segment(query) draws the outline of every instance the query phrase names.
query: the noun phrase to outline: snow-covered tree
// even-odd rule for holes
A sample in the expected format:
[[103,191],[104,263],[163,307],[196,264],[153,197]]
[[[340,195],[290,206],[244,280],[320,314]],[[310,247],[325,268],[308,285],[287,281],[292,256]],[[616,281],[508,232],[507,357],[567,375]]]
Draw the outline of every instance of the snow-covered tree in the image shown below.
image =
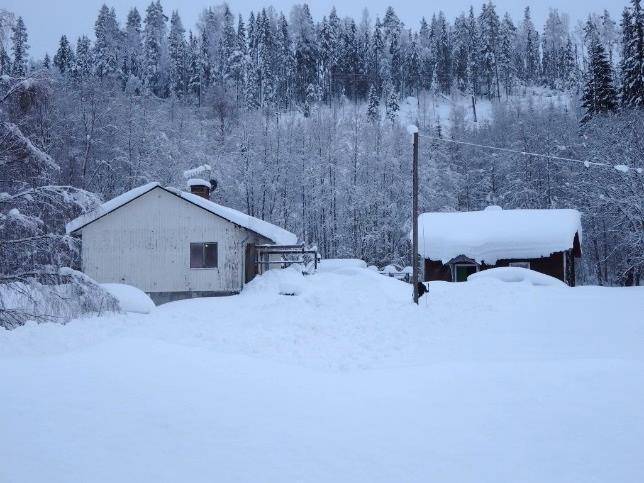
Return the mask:
[[615,110],[617,106],[617,94],[613,84],[612,71],[607,55],[598,35],[595,25],[589,20],[586,29],[586,33],[588,41],[588,52],[589,64],[582,97],[582,106],[585,110],[585,115],[582,121],[585,122],[597,114],[607,113]]
[[12,48],[13,58],[11,64],[12,70],[12,74],[17,77],[23,77],[27,75],[28,71],[28,50],[29,52],[28,35],[27,30],[22,17],[18,17],[14,26],[12,29]]
[[53,63],[58,69],[61,73],[67,73],[71,71],[72,66],[74,62],[74,56],[73,51],[69,42],[66,35],[62,35],[59,44],[58,50],[54,56]]

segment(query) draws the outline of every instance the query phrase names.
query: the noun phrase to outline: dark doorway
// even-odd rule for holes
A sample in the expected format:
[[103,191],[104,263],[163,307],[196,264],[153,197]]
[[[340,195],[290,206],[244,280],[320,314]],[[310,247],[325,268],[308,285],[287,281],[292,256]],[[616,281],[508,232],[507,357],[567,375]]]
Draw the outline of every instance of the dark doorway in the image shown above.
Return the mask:
[[256,261],[257,253],[256,248],[254,244],[246,244],[245,259],[245,283],[250,282],[257,274],[257,265]]

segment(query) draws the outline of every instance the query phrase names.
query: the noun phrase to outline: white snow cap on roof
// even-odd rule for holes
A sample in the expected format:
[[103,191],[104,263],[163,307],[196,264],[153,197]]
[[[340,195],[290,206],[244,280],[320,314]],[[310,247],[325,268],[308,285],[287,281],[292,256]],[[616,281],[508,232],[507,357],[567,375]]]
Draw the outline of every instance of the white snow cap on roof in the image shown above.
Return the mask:
[[66,224],[66,230],[68,234],[78,230],[88,224],[118,208],[153,189],[158,187],[176,195],[206,210],[231,222],[267,238],[277,244],[292,245],[297,243],[297,236],[290,232],[270,223],[248,215],[234,209],[222,206],[199,196],[176,189],[162,186],[157,181],[136,188],[114,198],[101,205],[97,209],[82,215]]
[[573,248],[576,233],[581,243],[581,217],[579,211],[572,209],[527,209],[503,210],[499,207],[493,206],[481,211],[441,213],[424,213],[419,216],[419,254],[424,258],[446,263],[454,258],[462,255],[472,259],[479,263],[494,264],[500,259],[521,259],[546,257],[556,252]]
[[204,173],[209,173],[213,170],[209,164],[203,164],[203,165],[184,171],[183,174],[185,179],[196,178],[203,176]]
[[205,186],[209,188],[210,189],[212,189],[211,183],[208,181],[203,179],[197,178],[190,178],[192,179],[188,179],[187,184],[189,187],[196,186]]

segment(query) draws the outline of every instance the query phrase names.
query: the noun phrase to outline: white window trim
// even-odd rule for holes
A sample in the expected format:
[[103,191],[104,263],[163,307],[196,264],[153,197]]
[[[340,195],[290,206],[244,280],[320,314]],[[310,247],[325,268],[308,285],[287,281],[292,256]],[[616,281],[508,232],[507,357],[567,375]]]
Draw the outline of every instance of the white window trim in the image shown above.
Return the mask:
[[[531,265],[529,261],[522,261],[518,262],[511,262],[509,263],[509,267],[515,267],[531,269]],[[526,266],[527,264],[527,268]]]

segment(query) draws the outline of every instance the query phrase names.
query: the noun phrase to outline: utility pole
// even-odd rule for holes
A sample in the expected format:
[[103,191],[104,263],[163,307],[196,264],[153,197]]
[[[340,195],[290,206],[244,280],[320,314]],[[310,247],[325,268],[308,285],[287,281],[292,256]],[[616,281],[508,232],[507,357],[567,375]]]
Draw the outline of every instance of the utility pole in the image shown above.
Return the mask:
[[412,188],[413,192],[412,215],[412,247],[413,251],[412,256],[412,268],[413,300],[415,304],[418,304],[419,295],[418,288],[419,275],[418,270],[418,209],[419,211],[418,202],[418,148],[419,138],[418,129],[416,126],[413,135],[413,151],[412,174]]

